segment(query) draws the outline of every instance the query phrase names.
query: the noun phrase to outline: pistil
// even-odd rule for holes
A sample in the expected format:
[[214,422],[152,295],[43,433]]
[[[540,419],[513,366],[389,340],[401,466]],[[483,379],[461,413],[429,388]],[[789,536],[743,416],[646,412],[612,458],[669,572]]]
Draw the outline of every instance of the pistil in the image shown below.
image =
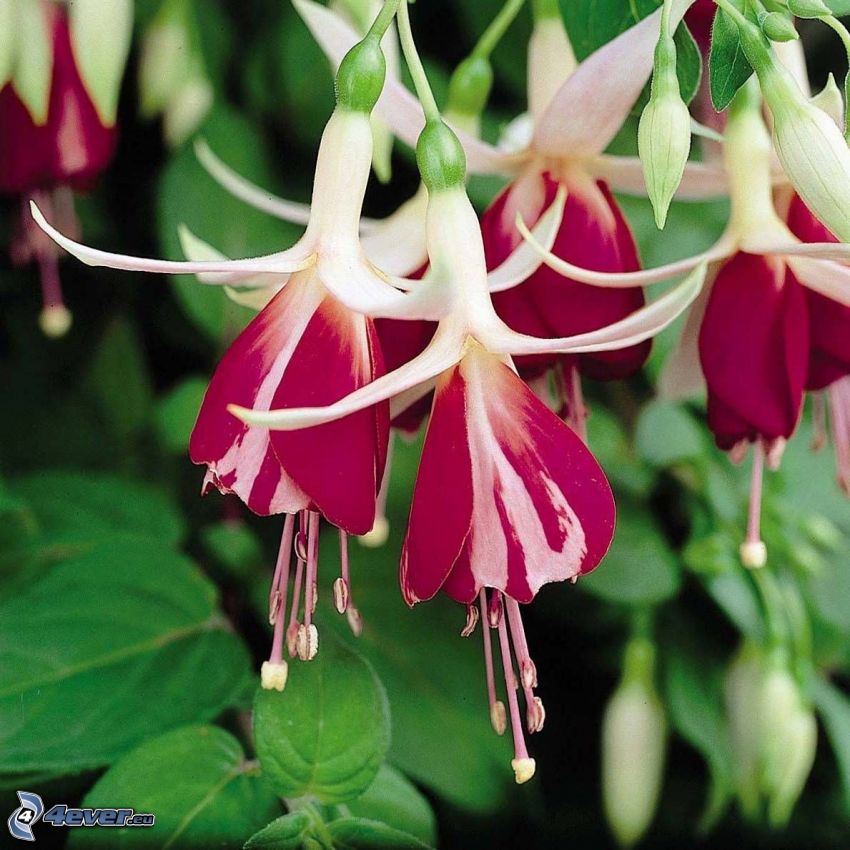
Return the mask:
[[765,454],[762,439],[757,439],[753,446],[753,456],[746,537],[740,548],[740,558],[744,566],[748,568],[762,568],[767,562],[767,550],[760,533],[760,524],[764,466]]

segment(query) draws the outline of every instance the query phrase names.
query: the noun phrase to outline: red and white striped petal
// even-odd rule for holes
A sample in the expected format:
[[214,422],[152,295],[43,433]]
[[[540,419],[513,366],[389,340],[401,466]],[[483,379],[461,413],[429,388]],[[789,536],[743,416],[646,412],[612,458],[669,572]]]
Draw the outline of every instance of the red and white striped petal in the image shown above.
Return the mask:
[[[497,588],[520,602],[529,602],[545,583],[573,578],[594,568],[607,551],[614,529],[614,499],[601,468],[581,440],[549,410],[501,359],[474,345],[459,364],[440,378],[423,454],[402,561],[402,588],[408,604],[429,598],[441,588],[459,601],[471,603],[482,586]],[[453,493],[451,511],[446,507],[444,494]],[[441,530],[450,522],[447,534]]]
[[299,276],[292,285],[279,292],[238,337],[224,355],[207,390],[190,442],[190,455],[193,462],[209,466],[206,484],[237,495],[257,514],[290,513],[308,506],[309,499],[284,471],[271,446],[268,430],[247,425],[226,411],[229,404],[240,404],[267,410],[271,408],[275,393],[294,351],[314,313],[324,296],[321,287],[308,277]]

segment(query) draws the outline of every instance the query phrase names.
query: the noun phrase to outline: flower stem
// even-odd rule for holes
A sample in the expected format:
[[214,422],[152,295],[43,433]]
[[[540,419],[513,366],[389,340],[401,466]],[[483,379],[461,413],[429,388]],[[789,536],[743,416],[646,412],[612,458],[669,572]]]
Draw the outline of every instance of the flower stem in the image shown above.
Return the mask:
[[421,103],[427,122],[440,121],[440,112],[437,105],[414,41],[409,18],[408,0],[403,0],[398,9],[398,16],[399,36],[403,52],[409,68],[417,94]]
[[477,42],[470,55],[474,57],[488,58],[507,30],[516,17],[526,0],[506,0],[505,4],[493,19]]
[[382,38],[397,13],[399,8],[400,0],[385,0],[384,4],[372,24],[367,33],[367,37],[371,37]]

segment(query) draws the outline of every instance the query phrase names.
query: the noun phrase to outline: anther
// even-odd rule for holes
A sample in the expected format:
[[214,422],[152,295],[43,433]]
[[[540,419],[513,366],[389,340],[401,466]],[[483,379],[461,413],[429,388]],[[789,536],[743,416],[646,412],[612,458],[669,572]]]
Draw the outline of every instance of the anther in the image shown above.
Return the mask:
[[316,655],[318,651],[318,632],[315,624],[301,624],[298,629],[297,636],[297,652],[300,659],[304,661],[312,660]]
[[491,724],[495,732],[501,737],[505,733],[507,726],[507,717],[505,705],[501,700],[497,700],[490,706],[490,716]]
[[301,627],[297,621],[289,624],[286,635],[287,649],[290,657],[294,657],[297,653],[297,645],[299,632]]
[[302,528],[295,537],[295,550],[296,556],[299,560],[306,561],[307,559],[308,545],[307,537]]
[[498,629],[502,620],[503,608],[501,594],[498,592],[493,592],[490,596],[487,613],[487,618],[491,629]]
[[352,605],[350,603],[346,611],[346,618],[353,635],[358,638],[361,635],[363,627],[363,621],[360,612]]
[[347,582],[343,578],[339,577],[334,581],[333,588],[333,595],[335,607],[338,613],[342,614],[346,612],[349,600],[349,591]]
[[527,728],[530,734],[536,733],[542,730],[545,722],[546,714],[544,705],[540,697],[534,696],[527,706],[526,716],[527,722]]
[[460,633],[462,637],[468,637],[473,633],[480,618],[478,607],[473,604],[467,605],[466,618],[466,622]]

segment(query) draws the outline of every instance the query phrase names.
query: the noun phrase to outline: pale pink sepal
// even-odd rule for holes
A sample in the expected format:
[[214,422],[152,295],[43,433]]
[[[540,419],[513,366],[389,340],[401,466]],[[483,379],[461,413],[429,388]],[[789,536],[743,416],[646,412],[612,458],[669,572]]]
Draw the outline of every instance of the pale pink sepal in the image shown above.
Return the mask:
[[850,306],[850,267],[834,262],[804,257],[788,257],[787,262],[799,282],[810,289],[821,294],[842,305]]
[[[361,38],[345,20],[331,10],[309,0],[293,0],[293,4],[333,66],[337,68],[345,55]],[[385,121],[392,131],[407,144],[414,148],[424,124],[424,115],[417,99],[398,80],[387,78],[383,92],[375,108],[375,114]],[[454,130],[466,151],[468,171],[476,173],[512,173],[524,157],[506,153],[453,126]]]
[[336,420],[352,413],[403,393],[431,380],[461,359],[465,337],[453,327],[445,325],[440,327],[429,345],[420,355],[394,371],[390,372],[333,404],[323,407],[262,411],[233,406],[228,409],[242,421],[274,430],[294,430]]
[[[523,239],[502,263],[487,274],[488,285],[491,292],[500,292],[511,288],[525,281],[543,262],[543,255],[533,246]],[[567,195],[566,185],[560,184],[554,201],[538,220],[531,231],[537,244],[549,253],[553,248],[562,223]]]
[[[634,157],[603,154],[588,161],[588,168],[594,176],[605,181],[612,190],[645,197],[646,191],[643,167],[639,158]],[[708,200],[728,196],[729,189],[727,172],[722,166],[708,163],[687,163],[675,199],[693,201]]]
[[[94,249],[76,242],[63,235],[48,223],[35,203],[31,201],[30,208],[35,221],[47,235],[68,252],[89,266],[113,268],[119,270],[138,271],[169,274],[174,273],[221,273],[228,275],[233,272],[250,274],[264,273],[277,274],[294,272],[308,267],[313,263],[315,256],[313,246],[308,243],[301,241],[287,251],[255,258],[223,261],[194,262],[188,261],[169,261],[135,257]],[[216,279],[202,282],[222,284],[231,281]]]
[[[660,9],[596,51],[581,63],[556,94],[536,129],[532,147],[537,151],[548,156],[570,156],[599,154],[606,148],[624,122],[651,75],[655,48],[659,35]],[[671,27],[676,27],[693,0],[674,0],[671,12]]]
[[670,324],[690,305],[700,292],[706,275],[707,264],[703,261],[686,279],[659,298],[619,321],[599,330],[577,335],[555,339],[537,338],[514,332],[507,325],[491,321],[484,327],[476,328],[476,336],[491,352],[508,354],[583,353],[620,349],[637,344],[654,336]]

